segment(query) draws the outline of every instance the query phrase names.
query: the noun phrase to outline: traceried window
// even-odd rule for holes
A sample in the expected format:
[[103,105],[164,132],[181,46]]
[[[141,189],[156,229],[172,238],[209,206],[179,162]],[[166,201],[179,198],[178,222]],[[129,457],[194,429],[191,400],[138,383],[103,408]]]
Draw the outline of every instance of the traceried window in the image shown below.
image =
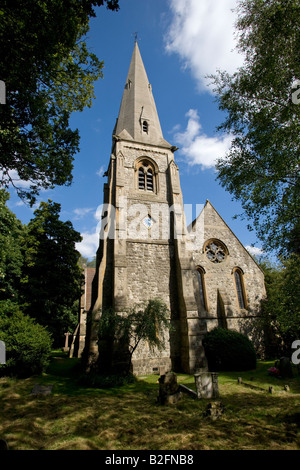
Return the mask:
[[149,191],[150,192],[154,192],[155,190],[155,179],[154,168],[152,164],[146,159],[145,160],[141,160],[138,165],[138,188],[141,190]]
[[205,285],[205,281],[204,276],[205,276],[205,272],[203,268],[199,266],[197,266],[197,272],[199,288],[199,292],[201,304],[202,304],[203,308],[207,310],[206,293]]
[[215,263],[219,263],[223,262],[226,258],[228,252],[224,244],[218,240],[213,239],[215,240],[210,240],[205,244],[204,249],[205,252],[207,257],[211,262]]
[[236,291],[239,307],[241,309],[245,309],[247,308],[247,304],[246,300],[244,283],[243,274],[242,270],[239,268],[234,268],[234,271],[233,271],[236,289]]

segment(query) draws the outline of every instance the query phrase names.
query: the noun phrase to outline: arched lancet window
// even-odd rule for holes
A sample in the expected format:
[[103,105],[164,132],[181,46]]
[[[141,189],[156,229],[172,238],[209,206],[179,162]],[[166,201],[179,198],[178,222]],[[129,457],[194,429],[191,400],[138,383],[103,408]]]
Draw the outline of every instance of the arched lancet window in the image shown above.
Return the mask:
[[197,275],[198,279],[199,289],[200,300],[202,305],[205,310],[207,310],[206,291],[205,284],[205,280],[204,275],[205,277],[205,271],[201,266],[197,266]]
[[241,309],[246,309],[247,307],[247,303],[246,299],[244,282],[243,275],[243,271],[239,268],[234,268],[233,272],[234,276],[235,283],[237,296],[239,307]]
[[145,159],[141,159],[138,163],[136,169],[137,167],[138,173],[138,189],[147,191],[152,192],[156,192],[156,190],[155,171],[154,166],[149,160]]

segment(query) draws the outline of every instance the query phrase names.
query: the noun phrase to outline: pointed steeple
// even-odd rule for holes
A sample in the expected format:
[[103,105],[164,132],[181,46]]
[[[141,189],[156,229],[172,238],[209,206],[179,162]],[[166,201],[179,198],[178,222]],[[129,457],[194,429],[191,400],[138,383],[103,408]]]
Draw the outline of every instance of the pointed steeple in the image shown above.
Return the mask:
[[126,140],[131,140],[139,142],[146,143],[158,146],[171,147],[169,143],[164,140],[152,92],[152,89],[148,79],[137,42],[136,40],[124,90],[118,117],[114,132],[115,135]]

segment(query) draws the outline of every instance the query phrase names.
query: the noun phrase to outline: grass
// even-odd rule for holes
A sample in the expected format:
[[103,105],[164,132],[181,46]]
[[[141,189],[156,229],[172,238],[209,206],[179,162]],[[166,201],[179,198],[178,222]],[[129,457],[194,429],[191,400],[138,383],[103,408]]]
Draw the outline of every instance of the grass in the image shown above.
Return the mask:
[[[140,379],[135,383],[109,389],[95,389],[82,387],[77,383],[78,372],[76,359],[68,359],[61,353],[56,353],[47,371],[44,375],[24,379],[0,378],[0,438],[7,440],[10,450],[279,450],[299,450],[300,442],[299,428],[300,424],[300,378],[296,373],[293,379],[278,379],[269,376],[267,370],[274,362],[259,362],[256,370],[247,372],[219,373],[220,399],[225,407],[224,413],[220,419],[213,421],[205,415],[208,400],[196,400],[185,394],[177,405],[162,406],[157,403],[158,389],[158,376],[148,376]],[[53,386],[51,395],[34,397],[30,393],[35,383]],[[194,376],[178,374],[178,382],[194,389]],[[236,382],[239,375],[245,381],[264,390],[250,388]],[[275,394],[267,393],[270,385],[274,386]],[[289,384],[290,392],[282,391],[285,384]]]

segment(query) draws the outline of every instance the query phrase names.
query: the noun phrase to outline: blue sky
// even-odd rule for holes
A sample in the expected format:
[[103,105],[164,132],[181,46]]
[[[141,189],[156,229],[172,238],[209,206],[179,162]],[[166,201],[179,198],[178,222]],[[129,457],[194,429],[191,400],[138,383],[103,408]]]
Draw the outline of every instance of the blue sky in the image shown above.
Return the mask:
[[[208,198],[246,248],[254,243],[258,250],[261,244],[256,240],[255,232],[247,230],[248,221],[232,218],[243,211],[240,204],[233,201],[230,194],[224,190],[216,180],[214,165],[215,159],[224,155],[230,142],[230,137],[216,133],[216,128],[225,117],[219,110],[205,76],[219,68],[232,72],[242,63],[242,57],[234,49],[234,23],[235,15],[231,10],[236,4],[236,0],[119,0],[120,12],[111,12],[104,7],[96,8],[97,17],[91,20],[87,43],[89,48],[104,62],[104,77],[95,84],[95,98],[91,108],[74,114],[71,119],[71,128],[78,128],[81,137],[80,152],[75,156],[72,185],[41,192],[39,201],[50,199],[61,204],[61,219],[72,221],[73,227],[83,235],[83,242],[77,246],[82,255],[91,259],[96,253],[98,236],[96,230],[102,198],[104,177],[110,158],[113,128],[118,114],[134,44],[135,34],[137,32],[140,51],[152,88],[165,140],[180,148],[175,154],[175,160],[180,170],[181,187],[185,204],[204,204]],[[27,223],[33,216],[33,210],[21,203],[12,190],[9,206],[22,222]]]

